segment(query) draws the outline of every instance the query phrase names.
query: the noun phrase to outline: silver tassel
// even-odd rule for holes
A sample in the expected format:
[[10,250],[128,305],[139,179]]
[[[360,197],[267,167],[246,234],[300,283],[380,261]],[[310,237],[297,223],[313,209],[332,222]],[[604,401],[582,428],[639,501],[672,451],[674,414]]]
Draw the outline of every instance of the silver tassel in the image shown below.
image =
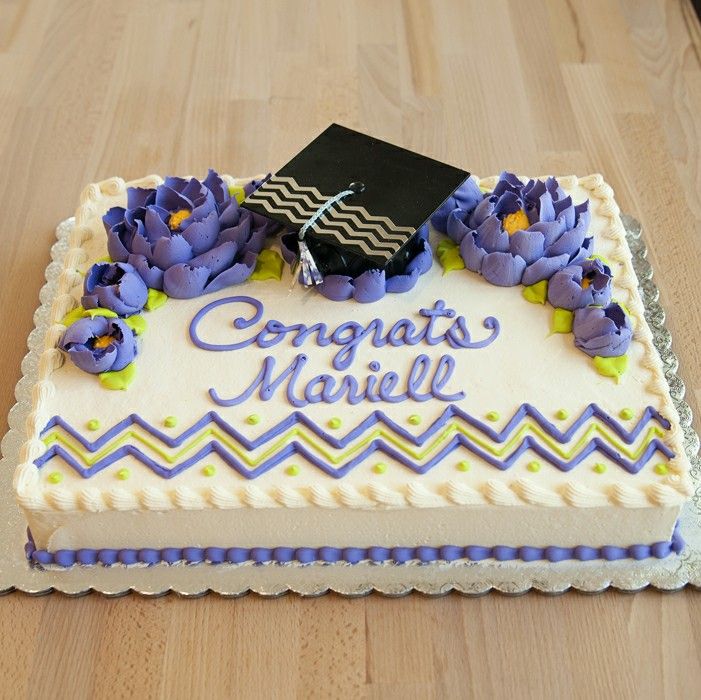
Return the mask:
[[323,282],[323,278],[303,237],[299,241],[299,261],[301,265],[302,273],[302,280],[305,287],[317,286]]

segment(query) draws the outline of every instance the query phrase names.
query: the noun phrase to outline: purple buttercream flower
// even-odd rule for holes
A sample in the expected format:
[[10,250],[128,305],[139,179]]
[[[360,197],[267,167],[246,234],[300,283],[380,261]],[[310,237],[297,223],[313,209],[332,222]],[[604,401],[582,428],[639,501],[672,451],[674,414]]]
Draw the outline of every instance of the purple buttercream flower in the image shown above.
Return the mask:
[[586,235],[590,219],[588,200],[575,206],[570,196],[566,196],[555,178],[549,178],[545,181],[531,180],[524,184],[514,174],[504,172],[501,176],[492,193],[484,197],[471,212],[459,209],[453,211],[448,215],[447,234],[460,245],[461,255],[467,268],[480,273],[491,283],[499,286],[530,285],[542,280],[551,278],[554,273],[589,256],[592,250],[593,238]]
[[605,307],[590,306],[585,308],[578,309],[574,312],[573,331],[575,338],[575,345],[589,356],[616,357],[625,354],[630,344],[632,337],[632,326],[628,316],[620,305],[614,302]]
[[137,347],[134,333],[122,319],[97,316],[93,318],[84,318],[80,319],[67,328],[59,344],[59,348],[66,352],[75,365],[86,372],[97,374],[104,372],[122,370],[133,361],[137,353]]
[[[225,183],[214,170],[210,170],[204,181],[167,176],[163,184],[154,189],[129,188],[127,192],[127,206],[111,208],[103,218],[108,238],[108,250],[113,260],[132,264],[147,286],[177,298],[191,298],[242,282],[251,275],[266,235],[278,226],[273,221],[240,207]],[[247,196],[263,182],[252,181],[243,187]]]
[[[424,224],[417,232],[418,241],[417,252],[408,262],[402,272],[388,276],[384,270],[374,269],[367,270],[355,277],[341,274],[327,274],[315,289],[325,297],[333,301],[345,301],[352,298],[361,303],[371,303],[384,297],[386,293],[403,293],[413,288],[416,284],[420,275],[424,274],[431,268],[433,257],[428,241],[429,233],[428,225]],[[288,233],[281,236],[280,243],[282,258],[291,266],[298,255],[292,246],[296,239],[297,233]]]
[[475,208],[483,199],[484,195],[477,184],[472,178],[468,178],[441,206],[431,217],[431,223],[435,229],[443,233],[447,233],[447,226],[448,218],[452,211],[459,209],[466,212],[472,212]]
[[85,277],[82,304],[85,309],[105,308],[113,311],[120,316],[127,316],[140,312],[146,303],[148,296],[148,288],[133,266],[127,263],[100,263],[94,264]]
[[590,258],[556,272],[550,280],[548,286],[548,300],[553,307],[573,310],[592,305],[607,306],[611,299],[611,286],[612,278],[610,268],[597,258]]

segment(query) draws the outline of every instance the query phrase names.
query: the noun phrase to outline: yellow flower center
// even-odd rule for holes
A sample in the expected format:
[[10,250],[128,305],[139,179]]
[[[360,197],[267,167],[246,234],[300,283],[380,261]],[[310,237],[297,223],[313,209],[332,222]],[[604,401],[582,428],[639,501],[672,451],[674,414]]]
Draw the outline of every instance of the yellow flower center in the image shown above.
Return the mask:
[[588,289],[591,284],[591,279],[587,277],[583,277],[581,285],[582,289]]
[[109,335],[105,335],[96,338],[93,344],[93,348],[97,348],[102,349],[109,347],[113,342],[113,338]]
[[519,210],[504,217],[502,224],[503,228],[510,236],[520,230],[524,230],[528,228],[530,224],[526,212],[522,209]]
[[171,230],[177,230],[183,221],[189,217],[191,213],[191,211],[187,209],[182,209],[174,212],[170,215],[168,225]]

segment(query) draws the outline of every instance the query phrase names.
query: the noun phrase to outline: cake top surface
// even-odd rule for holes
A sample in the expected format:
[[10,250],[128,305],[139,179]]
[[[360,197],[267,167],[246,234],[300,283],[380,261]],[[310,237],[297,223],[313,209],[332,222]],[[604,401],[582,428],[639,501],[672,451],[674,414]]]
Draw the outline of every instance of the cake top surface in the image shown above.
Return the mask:
[[[468,504],[641,507],[682,503],[690,489],[676,416],[644,316],[624,232],[610,187],[596,176],[559,178],[560,184],[577,206],[588,199],[595,250],[613,271],[613,298],[627,310],[634,331],[621,381],[601,373],[567,333],[553,332],[553,308],[525,299],[520,288],[496,286],[482,276],[436,261],[411,290],[367,304],[333,301],[298,285],[290,290],[290,271],[270,256],[274,273],[188,299],[171,299],[147,315],[133,377],[126,391],[111,391],[69,361],[54,368],[48,360],[31,421],[26,463],[19,467],[16,482],[21,504],[29,508],[146,508],[270,506],[430,507]],[[114,206],[125,206],[127,194],[124,181],[113,179],[85,189],[76,217],[76,230],[64,259],[64,297],[55,302],[46,350],[57,365],[55,348],[64,314],[82,298],[85,272],[108,253],[102,217]],[[155,176],[128,185],[140,188],[153,187],[162,180]],[[429,243],[435,252],[445,237],[433,231]],[[245,182],[223,177],[232,192]],[[494,188],[496,177],[480,181],[482,188]],[[278,249],[272,237],[265,246]]]

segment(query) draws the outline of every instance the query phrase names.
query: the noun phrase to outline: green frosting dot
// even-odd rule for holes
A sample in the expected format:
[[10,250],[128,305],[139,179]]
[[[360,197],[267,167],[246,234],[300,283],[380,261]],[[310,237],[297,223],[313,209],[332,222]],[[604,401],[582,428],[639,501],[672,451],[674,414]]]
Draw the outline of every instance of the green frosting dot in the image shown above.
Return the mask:
[[285,470],[286,474],[290,476],[297,476],[300,472],[300,468],[296,465],[289,465]]
[[603,474],[607,469],[606,465],[602,463],[596,463],[593,468],[594,471],[599,474]]
[[408,422],[413,425],[419,425],[421,422],[421,417],[417,414],[413,414],[408,418]]
[[204,466],[202,470],[203,475],[207,477],[211,477],[215,475],[216,471],[216,467],[213,465],[209,464],[209,465]]
[[560,420],[564,420],[568,418],[569,416],[569,412],[565,409],[559,409],[556,413],[556,417]]
[[373,466],[373,471],[378,474],[382,474],[386,472],[387,470],[387,464],[382,462],[378,463]]
[[541,468],[541,464],[537,461],[532,461],[527,464],[527,469],[532,472],[538,472]]
[[87,424],[87,428],[92,431],[97,431],[100,427],[100,421],[97,419],[90,419]]
[[246,419],[247,423],[254,425],[258,424],[260,421],[260,416],[256,414],[250,414]]
[[53,484],[57,484],[61,482],[64,478],[62,473],[58,472],[51,472],[48,476],[48,481]]
[[633,417],[633,413],[632,409],[628,408],[623,408],[620,412],[619,414],[620,418],[625,420],[629,420]]
[[468,461],[464,460],[461,460],[456,466],[457,470],[462,472],[466,472],[470,469],[470,465]]
[[164,425],[169,428],[171,428],[176,426],[178,421],[176,417],[174,416],[167,416],[164,421]]
[[116,476],[119,480],[127,480],[130,476],[130,470],[126,468],[122,468],[117,471]]
[[667,465],[663,463],[658,463],[660,464],[655,465],[654,470],[658,475],[664,475],[668,474],[669,470],[668,466]]
[[490,421],[494,422],[499,420],[500,416],[500,414],[496,411],[491,411],[486,414],[486,418]]
[[340,427],[342,423],[341,419],[337,417],[332,417],[328,422],[328,426],[333,429],[336,429]]

